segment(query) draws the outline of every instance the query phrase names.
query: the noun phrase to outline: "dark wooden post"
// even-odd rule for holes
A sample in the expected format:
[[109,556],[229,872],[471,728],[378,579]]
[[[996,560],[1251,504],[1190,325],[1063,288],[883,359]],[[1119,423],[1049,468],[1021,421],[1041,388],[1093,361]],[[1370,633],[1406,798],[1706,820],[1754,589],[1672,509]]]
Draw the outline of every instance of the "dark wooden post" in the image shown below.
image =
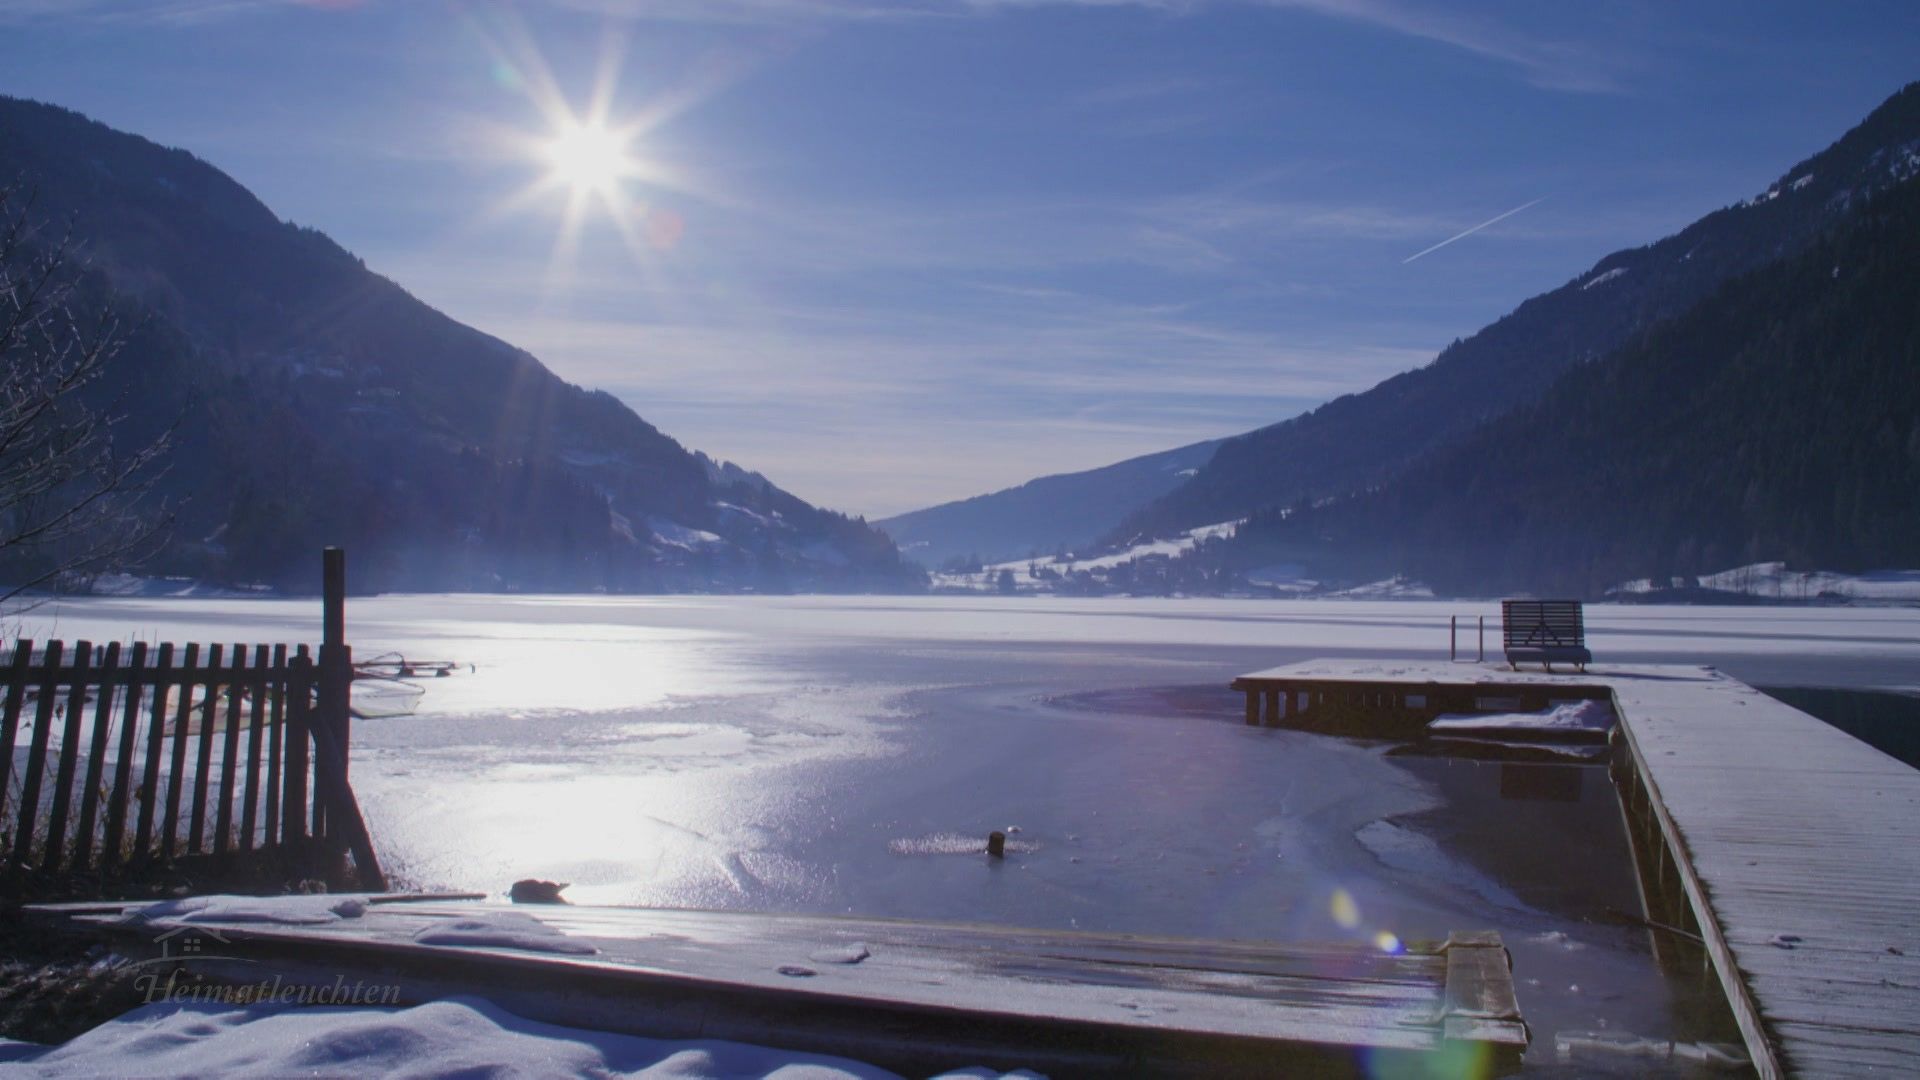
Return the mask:
[[[345,615],[346,575],[344,550],[337,547],[327,547],[323,553],[323,634],[319,660],[324,721],[331,725],[344,756],[350,747],[350,691],[352,678],[350,649],[345,640]],[[343,782],[349,781],[347,758],[343,756],[340,762],[340,777]]]
[[344,549],[329,546],[323,550],[323,636],[317,660],[317,706],[311,727],[317,741],[330,735],[338,748],[338,756],[322,753],[316,761],[316,812],[313,834],[331,867],[344,855],[338,824],[328,821],[331,799],[330,783],[319,774],[332,771],[340,784],[350,789],[348,765],[351,743],[347,712],[351,706],[344,700],[343,687],[350,687],[350,656],[345,640],[345,600],[346,586]]
[[361,887],[382,892],[388,887],[351,789],[348,765],[351,745],[350,697],[353,676],[350,647],[345,643],[345,558],[343,549],[328,547],[323,552],[323,638],[319,658],[319,697],[312,730],[316,753],[316,782],[326,809],[326,840],[323,846],[330,860],[344,850],[351,850]]

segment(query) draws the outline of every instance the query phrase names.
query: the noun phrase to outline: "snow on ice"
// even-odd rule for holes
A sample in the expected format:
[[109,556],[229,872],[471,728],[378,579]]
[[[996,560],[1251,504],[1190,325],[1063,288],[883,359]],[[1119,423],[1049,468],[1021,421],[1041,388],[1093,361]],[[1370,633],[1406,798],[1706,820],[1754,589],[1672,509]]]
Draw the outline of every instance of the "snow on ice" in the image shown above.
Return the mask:
[[203,923],[245,923],[291,925],[317,925],[362,917],[368,906],[363,898],[322,895],[258,897],[211,895],[155,903],[133,911],[127,917],[131,920],[150,922]]
[[590,943],[573,938],[529,915],[509,911],[479,913],[469,917],[438,922],[422,928],[413,935],[413,940],[420,944],[449,947],[500,948],[563,954],[590,955],[599,951]]

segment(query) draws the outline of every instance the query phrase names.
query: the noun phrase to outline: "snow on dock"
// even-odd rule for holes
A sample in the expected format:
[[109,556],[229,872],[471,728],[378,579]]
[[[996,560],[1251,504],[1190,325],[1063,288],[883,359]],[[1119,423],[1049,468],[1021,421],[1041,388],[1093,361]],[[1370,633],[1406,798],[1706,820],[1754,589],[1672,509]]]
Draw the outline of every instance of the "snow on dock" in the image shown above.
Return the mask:
[[212,976],[249,984],[267,978],[332,984],[336,978],[400,985],[403,1003],[481,995],[527,1020],[670,1039],[718,1039],[848,1057],[916,1074],[974,1065],[1070,1072],[1130,1070],[1185,1074],[1268,1072],[1279,1063],[1350,1068],[1361,1055],[1438,1052],[1512,1066],[1525,1043],[1505,950],[1496,933],[1455,933],[1447,942],[1387,951],[1358,945],[1213,941],[832,917],[437,901],[322,904],[311,898],[289,898],[286,921],[267,918],[273,901],[174,905],[52,905],[29,909],[32,917],[111,936],[120,951],[162,952],[181,934],[213,934],[195,947],[187,966]]
[[1443,662],[1312,661],[1251,673],[1232,684],[1248,696],[1248,722],[1280,723],[1330,702],[1426,710],[1516,698],[1533,703],[1609,698],[1618,718],[1618,738],[1648,803],[1758,1073],[1764,1077],[1909,1073],[1920,1060],[1920,771],[1708,667],[1635,665],[1558,675]]

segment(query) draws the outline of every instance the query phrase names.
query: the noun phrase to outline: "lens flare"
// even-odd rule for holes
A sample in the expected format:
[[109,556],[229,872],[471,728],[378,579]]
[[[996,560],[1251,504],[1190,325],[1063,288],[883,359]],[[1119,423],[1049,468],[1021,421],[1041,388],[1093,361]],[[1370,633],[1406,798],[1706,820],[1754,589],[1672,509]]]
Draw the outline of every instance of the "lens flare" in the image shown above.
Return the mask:
[[1360,925],[1361,915],[1359,907],[1353,896],[1344,888],[1336,888],[1332,894],[1330,902],[1330,912],[1333,919],[1342,929],[1351,930],[1355,929]]

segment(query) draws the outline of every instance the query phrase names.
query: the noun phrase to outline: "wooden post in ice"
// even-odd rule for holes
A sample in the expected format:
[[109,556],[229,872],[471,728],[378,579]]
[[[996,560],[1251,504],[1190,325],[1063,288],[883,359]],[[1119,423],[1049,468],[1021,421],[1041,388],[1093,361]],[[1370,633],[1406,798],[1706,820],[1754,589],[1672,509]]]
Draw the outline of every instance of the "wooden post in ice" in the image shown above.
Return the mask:
[[351,850],[361,888],[384,892],[387,886],[350,786],[348,765],[351,740],[350,698],[353,675],[350,648],[345,641],[345,604],[346,586],[344,550],[330,546],[323,551],[323,635],[318,664],[318,700],[311,732],[316,748],[316,781],[325,811],[322,847],[331,864],[346,850]]

